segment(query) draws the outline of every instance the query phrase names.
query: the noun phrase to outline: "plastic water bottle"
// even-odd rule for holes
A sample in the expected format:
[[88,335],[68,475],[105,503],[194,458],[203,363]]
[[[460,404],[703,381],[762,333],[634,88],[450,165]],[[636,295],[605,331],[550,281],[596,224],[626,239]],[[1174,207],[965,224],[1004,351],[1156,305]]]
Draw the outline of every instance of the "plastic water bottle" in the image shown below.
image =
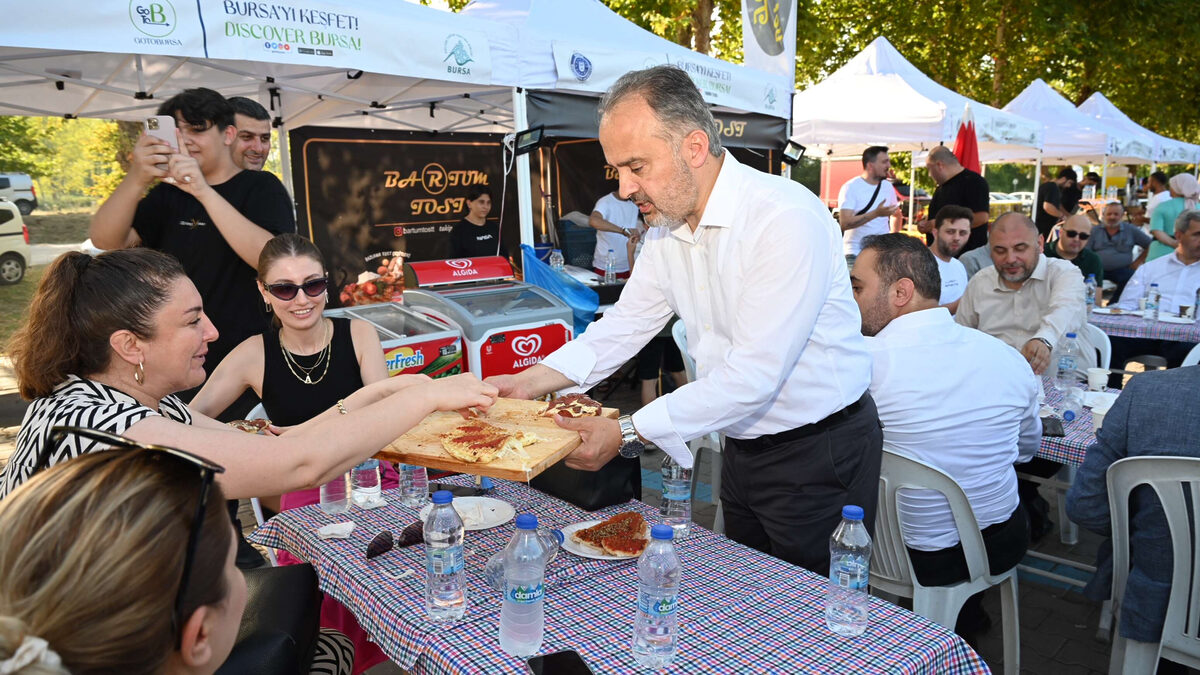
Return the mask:
[[1087,312],[1090,317],[1096,304],[1097,294],[1097,284],[1094,274],[1089,274],[1085,282],[1085,303]]
[[320,487],[319,502],[321,510],[328,514],[333,515],[344,513],[350,509],[350,476],[348,472],[331,480]]
[[691,493],[692,469],[684,468],[669,455],[665,455],[661,466],[662,494],[660,513],[664,523],[672,527],[675,531],[674,540],[684,539],[688,534],[691,521]]
[[615,254],[613,249],[609,249],[605,260],[604,277],[604,283],[607,285],[611,285],[616,283],[616,270],[615,272],[616,263]]
[[1158,321],[1161,298],[1158,283],[1152,283],[1149,288],[1146,294],[1144,318],[1146,323],[1154,323]]
[[847,504],[842,510],[843,519],[832,534],[830,541],[830,580],[827,592],[825,610],[826,623],[830,630],[840,635],[851,637],[861,635],[867,628],[869,617],[868,585],[872,545],[870,537],[862,521],[864,513],[861,507]]
[[421,466],[403,464],[399,465],[399,487],[401,502],[404,506],[413,507],[423,507],[428,497],[428,479],[426,467]]
[[677,606],[681,572],[681,565],[672,542],[674,531],[669,525],[659,524],[651,527],[651,541],[640,557],[638,563],[639,590],[632,648],[633,657],[643,667],[653,669],[663,668],[671,663],[677,651],[678,637]]
[[424,539],[426,547],[426,573],[425,594],[427,612],[430,620],[441,623],[463,618],[467,602],[466,595],[467,586],[464,571],[464,524],[451,505],[453,495],[448,491],[442,490],[433,493],[432,500],[434,505],[424,523]]
[[553,249],[549,257],[549,265],[553,270],[561,272],[564,270],[565,260],[561,250],[559,249]]
[[[505,549],[501,549],[489,559],[485,566],[484,573],[485,581],[495,590],[503,592],[505,588]],[[537,536],[543,547],[545,554],[545,564],[549,565],[557,556],[565,537],[561,530],[543,527],[538,527]]]
[[499,626],[499,641],[501,649],[515,656],[527,656],[536,653],[542,645],[544,629],[544,576],[546,561],[546,550],[538,536],[536,515],[522,514],[516,517],[517,531],[503,552],[504,566],[504,593]]
[[368,507],[379,503],[382,499],[379,464],[379,460],[371,458],[355,466],[351,471],[352,495],[354,503],[360,507]]

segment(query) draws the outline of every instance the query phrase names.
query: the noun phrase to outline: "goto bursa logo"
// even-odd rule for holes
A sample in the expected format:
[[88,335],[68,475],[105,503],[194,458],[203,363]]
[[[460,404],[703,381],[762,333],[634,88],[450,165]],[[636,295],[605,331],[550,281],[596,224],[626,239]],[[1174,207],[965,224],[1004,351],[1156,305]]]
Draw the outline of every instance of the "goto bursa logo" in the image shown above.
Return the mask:
[[290,44],[287,43],[273,42],[268,41],[264,43],[264,48],[271,51],[280,52],[285,52],[290,51]]
[[129,6],[129,16],[135,28],[144,34],[153,37],[164,37],[172,33],[176,25],[176,12],[169,0],[156,0],[152,1],[140,0],[131,0]]

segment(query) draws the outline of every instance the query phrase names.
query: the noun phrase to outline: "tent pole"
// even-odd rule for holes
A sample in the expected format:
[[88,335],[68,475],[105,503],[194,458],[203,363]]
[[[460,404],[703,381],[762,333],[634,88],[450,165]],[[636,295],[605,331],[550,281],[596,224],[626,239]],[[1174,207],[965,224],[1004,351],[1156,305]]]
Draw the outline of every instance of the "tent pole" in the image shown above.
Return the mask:
[[1030,217],[1035,220],[1040,207],[1037,196],[1040,185],[1040,175],[1042,167],[1043,152],[1039,149],[1035,164],[1033,179],[1033,196]]
[[1107,172],[1109,161],[1109,156],[1106,154],[1103,159],[1104,163],[1102,167],[1101,178],[1102,178],[1100,186],[1097,187],[1097,198],[1105,198],[1107,177]]
[[284,185],[290,195],[294,198],[295,193],[293,186],[292,164],[290,158],[290,145],[288,137],[288,130],[287,126],[281,124],[276,131],[278,135],[282,177]]
[[[533,218],[531,177],[529,159],[531,153],[524,153],[516,158],[518,208],[521,243],[531,246],[535,246],[535,239],[533,229]],[[513,88],[513,115],[514,133],[522,131],[528,127],[528,123],[525,91],[521,88]]]
[[916,183],[915,150],[910,153],[910,190],[908,209],[908,226],[910,230],[915,228],[914,218],[916,194]]

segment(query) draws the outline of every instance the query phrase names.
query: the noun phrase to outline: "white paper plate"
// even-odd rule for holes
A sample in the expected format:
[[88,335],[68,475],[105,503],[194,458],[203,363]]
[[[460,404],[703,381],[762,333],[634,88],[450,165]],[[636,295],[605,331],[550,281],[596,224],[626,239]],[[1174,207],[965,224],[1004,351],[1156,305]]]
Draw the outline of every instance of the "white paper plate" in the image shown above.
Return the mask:
[[1103,308],[1095,308],[1092,313],[1103,315],[1125,316],[1125,315],[1141,317],[1143,312],[1140,310],[1122,310],[1114,313],[1114,308],[1108,307]]
[[[478,496],[454,497],[452,504],[464,522],[464,526],[467,531],[477,531],[493,528],[513,520],[515,516],[515,509],[508,503],[495,498]],[[418,514],[423,523],[433,508],[433,504],[426,504]]]
[[1189,325],[1195,323],[1195,321],[1191,319],[1174,316],[1166,316],[1160,315],[1157,321],[1174,324]]
[[562,528],[564,539],[562,546],[567,551],[579,556],[599,560],[626,560],[639,557],[636,555],[630,555],[616,556],[605,553],[598,553],[573,541],[570,535],[579,530],[588,528],[603,522],[600,520],[591,520],[570,525]]

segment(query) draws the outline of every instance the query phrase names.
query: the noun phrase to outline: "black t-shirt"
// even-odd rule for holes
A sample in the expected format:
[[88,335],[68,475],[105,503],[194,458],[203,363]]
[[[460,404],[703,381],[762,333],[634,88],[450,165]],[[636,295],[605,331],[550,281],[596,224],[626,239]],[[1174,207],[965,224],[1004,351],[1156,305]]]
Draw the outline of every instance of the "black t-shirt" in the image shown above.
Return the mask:
[[1062,193],[1058,184],[1052,181],[1040,185],[1037,196],[1036,215],[1035,223],[1041,235],[1047,238],[1059,218],[1051,215],[1043,209],[1043,203],[1049,203],[1058,208],[1062,209]]
[[[171,254],[179,260],[202,296],[205,311],[219,332],[217,340],[210,344],[204,367],[209,374],[232,349],[246,338],[264,331],[267,325],[263,302],[255,283],[256,271],[233,251],[198,200],[175,186],[160,182],[139,202],[133,221],[133,227],[146,247]],[[250,221],[275,234],[296,232],[295,218],[290,196],[278,178],[266,171],[243,170],[225,182],[212,188]]]
[[[941,208],[948,205],[956,205],[965,207],[974,212],[988,212],[990,201],[989,187],[986,180],[979,174],[965,168],[936,189],[929,205],[928,218],[933,220]],[[977,231],[982,232],[983,242],[986,243],[987,227],[972,228],[971,237],[962,252],[969,250],[982,244],[977,242]],[[927,245],[932,243],[932,235],[926,235]]]
[[499,221],[487,221],[481,226],[473,224],[464,218],[455,224],[451,232],[451,256],[456,258],[484,257],[497,255],[499,240]]

